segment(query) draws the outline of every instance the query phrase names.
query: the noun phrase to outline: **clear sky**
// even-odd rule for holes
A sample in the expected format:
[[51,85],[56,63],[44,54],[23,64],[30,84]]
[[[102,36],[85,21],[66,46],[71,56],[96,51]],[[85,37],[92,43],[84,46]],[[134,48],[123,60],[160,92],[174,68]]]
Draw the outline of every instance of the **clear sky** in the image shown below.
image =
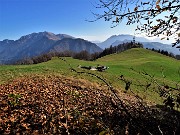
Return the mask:
[[35,32],[40,32],[47,31],[52,32],[56,34],[60,33],[63,34],[67,34],[71,35],[75,37],[80,37],[89,40],[98,40],[102,41],[112,35],[125,34],[134,34],[129,30],[131,26],[130,27],[120,26],[116,28],[110,28],[111,24],[110,22],[104,22],[104,20],[100,20],[95,22],[89,22],[85,20],[93,20],[94,17],[91,11],[95,12],[98,10],[91,3],[95,4],[98,0],[0,0],[0,40],[9,39],[17,39],[24,35],[26,35]]
[[91,20],[95,19],[91,12],[100,12],[93,6],[98,0],[0,0],[0,40],[11,39],[15,40],[20,38],[21,36],[29,34],[35,32],[41,32],[46,31],[51,32],[57,34],[67,34],[76,37],[84,38],[84,39],[92,41],[102,41],[113,35],[125,34],[129,34],[133,35],[135,27],[131,26],[127,26],[123,23],[118,26],[119,27],[111,28],[111,22],[105,22],[104,20],[100,20],[95,22],[89,22],[85,20]]

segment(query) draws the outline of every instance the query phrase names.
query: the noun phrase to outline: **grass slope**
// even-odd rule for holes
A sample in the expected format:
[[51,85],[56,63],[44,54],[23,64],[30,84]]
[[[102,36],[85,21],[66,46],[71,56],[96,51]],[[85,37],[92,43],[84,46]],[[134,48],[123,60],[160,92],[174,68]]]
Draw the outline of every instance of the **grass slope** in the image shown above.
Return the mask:
[[[122,53],[109,55],[99,59],[96,61],[103,65],[107,65],[107,62],[110,69],[108,72],[111,76],[110,79],[115,86],[119,86],[123,87],[126,85],[115,78],[117,78],[121,75],[124,75],[126,79],[133,82],[133,84],[139,85],[146,84],[150,82],[142,76],[143,75],[136,72],[145,72],[154,77],[157,81],[157,82],[161,84],[164,83],[173,87],[177,86],[176,85],[180,80],[180,72],[179,74],[180,66],[180,61],[148,50],[142,49],[132,49]],[[155,88],[154,89],[155,85],[151,85],[150,90],[146,92],[145,88],[134,86],[131,87],[136,93],[145,99],[149,101],[154,101],[159,104],[162,104],[162,99],[158,98],[159,96],[155,93],[153,92]],[[135,71],[131,70],[132,67]]]
[[[102,63],[100,64],[104,64],[108,63],[108,65],[112,67],[112,70],[109,71],[114,75],[122,73],[132,78],[132,71],[129,70],[131,67],[139,71],[146,71],[147,73],[155,75],[157,77],[163,78],[162,77],[162,72],[161,74],[162,68],[164,69],[164,73],[167,78],[166,79],[170,81],[176,81],[179,79],[180,79],[178,75],[178,71],[180,67],[180,61],[174,59],[148,50],[140,49],[133,49],[129,50],[119,54],[115,54],[104,57],[100,59],[97,61]],[[133,76],[137,79],[142,79],[135,76]]]
[[[1,84],[14,79],[18,77],[23,76],[29,74],[40,74],[45,75],[54,74],[58,75],[58,74],[67,76],[71,76],[79,78],[85,78],[91,81],[100,82],[97,79],[86,75],[78,75],[74,72],[69,69],[69,63],[71,66],[79,71],[83,70],[78,68],[77,67],[78,65],[89,66],[105,65],[111,67],[105,72],[90,71],[84,70],[84,71],[93,73],[100,76],[104,78],[116,88],[124,88],[125,83],[118,81],[119,75],[123,75],[129,80],[137,84],[142,84],[147,83],[147,80],[143,78],[143,76],[137,73],[130,69],[131,67],[139,72],[146,71],[149,75],[154,75],[156,79],[162,83],[164,82],[171,86],[176,84],[180,79],[178,72],[180,68],[180,61],[174,59],[148,50],[137,48],[139,49],[133,49],[126,51],[122,53],[109,55],[101,58],[95,61],[86,61],[78,60],[71,58],[65,58],[68,64],[59,58],[54,58],[50,61],[34,65],[24,65],[10,66],[8,65],[4,66],[0,66],[0,82]],[[142,96],[146,96],[152,98],[149,100],[156,100],[156,96],[153,96],[152,92],[142,94],[143,92],[138,87],[134,86],[131,88]],[[164,69],[162,75],[162,69]],[[161,76],[166,76],[164,78]]]

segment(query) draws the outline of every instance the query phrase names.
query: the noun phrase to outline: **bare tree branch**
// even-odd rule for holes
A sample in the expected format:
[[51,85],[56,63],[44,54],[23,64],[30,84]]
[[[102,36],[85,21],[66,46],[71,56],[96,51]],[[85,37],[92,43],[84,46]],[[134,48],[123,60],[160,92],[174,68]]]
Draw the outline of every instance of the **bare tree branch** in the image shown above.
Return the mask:
[[95,15],[95,20],[90,21],[92,22],[96,21],[100,19],[104,19],[106,21],[111,21],[113,25],[112,28],[118,26],[122,21],[126,21],[126,25],[137,24],[137,29],[134,30],[139,31],[144,33],[148,36],[163,36],[162,40],[163,39],[165,39],[169,40],[169,38],[173,38],[177,41],[173,44],[173,46],[177,46],[180,42],[180,35],[179,37],[180,29],[180,1],[178,0],[154,0],[145,2],[142,0],[99,0],[99,5],[95,8],[103,10],[105,12],[99,13],[93,13],[94,17]]

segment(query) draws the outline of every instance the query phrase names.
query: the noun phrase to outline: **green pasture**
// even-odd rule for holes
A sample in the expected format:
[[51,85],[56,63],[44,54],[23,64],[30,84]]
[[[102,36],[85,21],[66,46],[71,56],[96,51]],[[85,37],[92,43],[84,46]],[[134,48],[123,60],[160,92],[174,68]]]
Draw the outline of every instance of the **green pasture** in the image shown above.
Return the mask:
[[[154,92],[152,92],[154,88],[153,84],[148,91],[143,88],[137,85],[142,85],[151,82],[150,78],[148,76],[144,76],[141,72],[146,73],[151,76],[159,83],[165,83],[173,87],[180,81],[180,61],[174,59],[148,50],[137,48],[139,49],[132,49],[118,54],[114,54],[110,55],[100,58],[95,61],[87,61],[79,60],[67,57],[60,59],[56,57],[50,61],[38,64],[30,65],[4,65],[0,66],[0,84],[6,83],[16,78],[26,75],[31,75],[35,74],[42,75],[62,75],[70,77],[87,79],[98,83],[102,85],[106,85],[101,81],[96,78],[90,75],[84,74],[78,74],[70,69],[71,66],[76,70],[94,74],[99,76],[104,79],[114,87],[124,91],[125,83],[119,79],[122,74],[125,79],[129,81],[133,84],[131,88],[135,93],[148,100],[152,100],[158,103],[162,102],[157,97]],[[104,65],[110,68],[104,72],[92,71],[87,70],[78,68],[78,65],[87,66],[91,66]]]

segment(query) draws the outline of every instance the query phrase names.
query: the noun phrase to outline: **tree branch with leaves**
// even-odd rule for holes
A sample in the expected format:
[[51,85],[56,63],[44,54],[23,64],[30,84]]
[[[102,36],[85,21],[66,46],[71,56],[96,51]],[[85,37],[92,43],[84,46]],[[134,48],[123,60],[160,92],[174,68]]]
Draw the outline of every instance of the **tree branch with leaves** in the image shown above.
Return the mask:
[[143,33],[145,33],[146,36],[151,37],[155,36],[159,37],[160,35],[161,39],[164,39],[168,40],[171,38],[175,39],[173,46],[179,47],[180,41],[180,0],[150,0],[145,2],[144,0],[99,0],[99,4],[98,2],[95,7],[101,11],[103,12],[99,13],[93,13],[95,17],[95,21],[94,19],[93,22],[99,20],[99,19],[103,19],[106,21],[111,21],[112,23],[112,28],[115,27],[124,21],[125,21],[127,26],[128,25],[137,24],[137,29],[136,27],[135,31]]

